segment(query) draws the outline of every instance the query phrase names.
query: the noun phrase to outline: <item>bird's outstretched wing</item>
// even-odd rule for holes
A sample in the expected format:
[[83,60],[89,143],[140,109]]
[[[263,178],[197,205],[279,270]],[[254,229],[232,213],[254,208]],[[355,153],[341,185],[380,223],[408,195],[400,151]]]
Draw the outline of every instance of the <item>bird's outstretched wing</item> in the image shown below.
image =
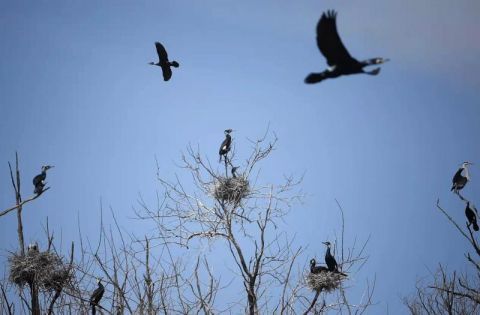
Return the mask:
[[351,56],[343,44],[337,30],[336,23],[336,12],[332,10],[322,14],[322,15],[317,25],[317,44],[321,52],[325,57],[329,66],[345,64],[352,62],[358,62],[357,60],[351,57]]
[[163,45],[159,42],[155,42],[155,44],[156,48],[160,63],[164,63],[168,62],[168,55],[166,50]]
[[161,67],[164,80],[164,81],[168,81],[172,76],[172,71],[169,65],[167,63],[166,65],[162,65]]

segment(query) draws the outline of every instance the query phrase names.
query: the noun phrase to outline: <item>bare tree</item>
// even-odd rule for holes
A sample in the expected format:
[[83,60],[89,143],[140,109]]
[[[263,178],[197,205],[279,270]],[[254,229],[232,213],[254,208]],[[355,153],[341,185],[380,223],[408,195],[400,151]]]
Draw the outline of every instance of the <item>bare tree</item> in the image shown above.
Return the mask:
[[[470,270],[464,273],[450,272],[440,263],[436,272],[432,274],[432,280],[426,280],[418,281],[416,285],[416,291],[414,295],[403,299],[404,303],[408,308],[411,314],[417,315],[430,314],[477,314],[480,310],[480,281],[480,249],[477,238],[472,230],[472,227],[467,221],[464,227],[453,219],[451,215],[440,205],[440,201],[437,200],[436,208],[440,211],[463,237],[470,246],[472,253],[465,254],[465,260]],[[458,194],[461,201],[468,202],[466,198]]]

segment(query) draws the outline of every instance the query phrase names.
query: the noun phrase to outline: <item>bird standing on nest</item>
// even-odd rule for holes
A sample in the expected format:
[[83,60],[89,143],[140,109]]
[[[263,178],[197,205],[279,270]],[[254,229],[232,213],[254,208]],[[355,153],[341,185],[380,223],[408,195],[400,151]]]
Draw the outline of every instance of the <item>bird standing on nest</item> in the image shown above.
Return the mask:
[[331,244],[328,240],[327,242],[323,242],[327,247],[327,249],[325,255],[325,262],[327,266],[329,271],[336,273],[338,273],[342,275],[347,276],[346,274],[339,271],[337,263],[334,257],[331,253]]
[[468,222],[468,226],[473,225],[473,230],[475,231],[479,231],[479,227],[477,223],[477,216],[478,214],[476,208],[472,205],[470,205],[470,202],[467,202],[466,208],[465,210],[465,214],[467,218]]
[[95,315],[96,313],[96,308],[102,298],[105,291],[105,289],[102,283],[100,278],[97,278],[97,283],[98,287],[94,290],[90,298],[90,305],[92,308],[92,315]]
[[305,83],[310,84],[321,82],[323,79],[334,78],[344,75],[358,74],[361,73],[372,75],[376,75],[380,72],[380,68],[376,68],[371,71],[365,71],[363,67],[382,64],[390,60],[388,59],[379,57],[360,61],[357,60],[351,56],[343,44],[337,31],[336,20],[337,13],[332,10],[322,14],[316,28],[317,36],[317,46],[326,59],[327,63],[330,67],[325,71],[318,73],[310,73],[305,79]]
[[164,81],[167,81],[171,79],[172,73],[171,67],[179,68],[179,63],[176,61],[169,61],[167,52],[163,45],[159,42],[156,42],[155,44],[159,60],[157,63],[151,62],[148,64],[153,65],[160,66],[162,70]]
[[239,167],[232,167],[231,172],[232,178],[237,178],[237,176],[236,172]]
[[38,175],[33,178],[33,184],[35,188],[34,191],[35,194],[39,195],[43,192],[44,186],[47,184],[43,181],[45,181],[47,173],[46,174],[47,170],[52,168],[55,166],[46,165],[41,167],[42,171],[39,175]]
[[460,190],[464,188],[467,183],[470,179],[468,168],[469,165],[473,165],[472,163],[468,162],[464,162],[457,171],[454,176],[452,180],[453,185],[452,186],[451,191],[453,191],[458,194]]
[[310,261],[310,272],[313,274],[317,274],[319,273],[328,271],[328,268],[324,266],[316,266],[316,260],[312,258]]

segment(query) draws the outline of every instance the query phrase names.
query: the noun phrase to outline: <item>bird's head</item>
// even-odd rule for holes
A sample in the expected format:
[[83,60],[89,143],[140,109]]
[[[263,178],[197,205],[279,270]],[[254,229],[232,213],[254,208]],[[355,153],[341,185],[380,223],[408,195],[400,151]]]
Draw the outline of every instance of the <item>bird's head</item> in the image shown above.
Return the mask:
[[226,134],[231,134],[229,133],[233,132],[233,129],[227,129],[223,132]]
[[470,165],[473,165],[473,163],[466,161],[462,163],[461,166],[463,168],[465,168]]
[[387,62],[391,60],[387,58],[383,58],[379,57],[378,58],[374,58],[374,64],[382,64]]
[[49,165],[45,165],[43,166],[42,167],[42,171],[46,171],[54,167],[54,166]]
[[234,166],[236,167],[232,167],[232,171],[231,169],[232,174],[235,173],[236,173],[236,171],[240,168],[238,167]]
[[330,245],[332,244],[328,241],[324,242],[321,242],[324,244],[328,247],[332,246]]
[[313,266],[317,265],[316,264],[316,261],[313,257],[310,261],[310,265]]
[[97,285],[100,285],[102,280],[102,278],[101,277],[97,277],[96,281]]

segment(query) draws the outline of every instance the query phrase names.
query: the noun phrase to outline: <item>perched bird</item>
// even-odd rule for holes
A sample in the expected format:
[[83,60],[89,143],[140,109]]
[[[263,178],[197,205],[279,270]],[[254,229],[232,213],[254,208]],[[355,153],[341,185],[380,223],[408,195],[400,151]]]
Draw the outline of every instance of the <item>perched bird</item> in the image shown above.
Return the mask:
[[38,243],[36,242],[34,243],[32,243],[28,245],[27,250],[28,253],[35,252],[39,253],[38,252],[39,250]]
[[33,185],[35,186],[34,193],[38,195],[40,195],[43,191],[43,189],[46,183],[44,182],[46,178],[46,171],[49,169],[54,167],[55,166],[45,165],[47,166],[42,166],[42,172],[38,175],[33,178]]
[[[466,184],[470,179],[468,168],[469,165],[473,164],[469,162],[464,162],[455,174],[452,180],[453,185],[452,186],[451,191],[454,191],[456,194],[460,190],[464,188]],[[463,173],[464,175],[461,174]]]
[[468,226],[473,225],[474,232],[475,231],[479,231],[479,227],[477,223],[477,211],[475,207],[470,205],[470,202],[467,202],[466,208],[465,210],[465,214],[467,218],[468,222]]
[[305,83],[310,84],[321,82],[323,80],[329,78],[335,78],[344,75],[356,74],[363,73],[371,75],[376,75],[380,72],[380,68],[376,68],[370,71],[364,71],[363,67],[374,65],[382,64],[390,60],[389,59],[383,58],[375,58],[359,61],[352,57],[351,56],[343,44],[337,31],[336,22],[336,12],[332,10],[322,14],[322,15],[317,25],[317,46],[326,59],[327,63],[330,67],[325,71],[318,73],[310,73],[305,79]]
[[94,290],[90,298],[90,305],[92,308],[92,315],[95,315],[96,311],[96,307],[99,303],[102,298],[105,291],[105,289],[102,283],[100,278],[97,278],[97,283],[98,287]]
[[225,158],[225,163],[227,160],[226,154],[230,151],[232,139],[230,133],[234,130],[230,129],[228,129],[224,131],[225,137],[225,138],[220,147],[219,151],[220,159],[219,157],[219,162],[223,161],[222,160],[222,156],[226,157]]
[[159,60],[157,63],[151,62],[148,64],[153,65],[160,66],[162,70],[164,81],[168,81],[171,77],[172,76],[172,72],[171,68],[172,66],[178,69],[179,65],[180,64],[176,61],[169,61],[167,52],[163,45],[159,42],[155,42],[155,44]]
[[328,242],[323,242],[327,247],[327,249],[325,255],[325,262],[327,266],[329,271],[341,274],[345,276],[346,276],[346,274],[339,271],[337,263],[334,257],[331,253],[331,243],[327,241]]
[[239,167],[232,167],[231,172],[233,178],[237,178],[237,176],[236,172]]
[[315,259],[311,259],[310,262],[310,272],[313,274],[317,274],[319,273],[328,271],[328,268],[324,266],[316,266],[316,262]]

